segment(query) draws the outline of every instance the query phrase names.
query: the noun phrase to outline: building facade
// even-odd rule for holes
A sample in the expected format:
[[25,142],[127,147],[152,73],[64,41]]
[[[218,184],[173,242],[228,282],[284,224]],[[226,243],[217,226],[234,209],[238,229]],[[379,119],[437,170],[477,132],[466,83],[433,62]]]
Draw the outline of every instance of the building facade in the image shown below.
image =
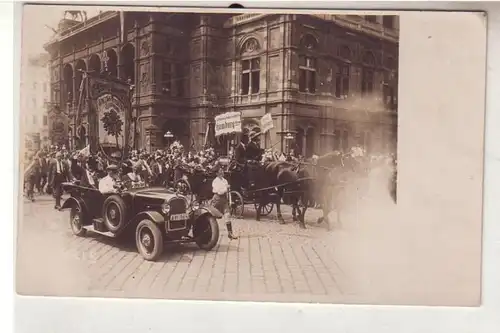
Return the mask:
[[29,57],[23,66],[23,73],[21,85],[21,97],[20,104],[22,126],[22,130],[24,134],[24,147],[26,152],[31,151],[35,151],[39,149],[50,142],[47,109],[47,104],[50,95],[49,62],[49,54],[42,54]]
[[[370,151],[394,151],[397,132],[397,90],[399,23],[397,16],[315,15],[155,13],[143,12],[106,12],[84,21],[61,20],[58,36],[44,46],[51,56],[51,100],[58,114],[69,114],[67,118],[60,117],[57,126],[65,128],[69,143],[84,146],[88,129],[88,123],[75,124],[73,114],[81,102],[78,91],[82,81],[82,70],[100,71],[105,68],[109,74],[134,83],[133,116],[135,124],[135,146],[150,149],[163,148],[168,139],[163,136],[168,130],[186,145],[201,146],[215,115],[230,111],[241,111],[244,130],[259,130],[259,120],[265,113],[271,113],[275,127],[263,136],[262,145],[284,150],[292,146],[304,155],[320,154],[336,149],[346,150],[355,145],[361,145]],[[293,143],[285,140],[287,132],[293,135]],[[220,138],[222,143],[229,138]]]

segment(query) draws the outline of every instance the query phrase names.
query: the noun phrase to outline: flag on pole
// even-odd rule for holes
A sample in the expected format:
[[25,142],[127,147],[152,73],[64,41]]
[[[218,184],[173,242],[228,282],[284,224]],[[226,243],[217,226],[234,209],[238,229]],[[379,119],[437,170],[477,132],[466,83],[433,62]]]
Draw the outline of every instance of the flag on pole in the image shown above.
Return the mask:
[[206,149],[208,142],[208,138],[210,126],[209,123],[207,123],[205,135],[203,147],[205,147]]
[[90,155],[90,145],[87,145],[86,147],[79,151],[79,155],[86,157],[89,157]]

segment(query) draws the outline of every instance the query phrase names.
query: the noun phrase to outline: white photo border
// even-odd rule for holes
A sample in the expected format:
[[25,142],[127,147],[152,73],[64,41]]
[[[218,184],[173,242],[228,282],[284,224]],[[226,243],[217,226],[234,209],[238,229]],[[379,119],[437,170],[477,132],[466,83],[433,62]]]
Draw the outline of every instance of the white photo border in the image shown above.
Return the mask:
[[[500,4],[491,2],[474,3],[444,2],[365,2],[344,1],[335,4],[335,9],[415,9],[486,10],[488,14],[487,88],[486,115],[483,225],[483,248],[482,307],[472,308],[342,305],[327,305],[186,301],[73,298],[23,297],[15,295],[13,284],[13,274],[3,271],[1,287],[6,291],[1,293],[0,301],[10,308],[12,303],[8,295],[13,295],[15,300],[15,317],[16,332],[52,332],[56,333],[77,332],[151,332],[164,332],[173,328],[189,332],[206,332],[210,330],[237,332],[269,331],[274,332],[302,332],[307,330],[317,332],[420,332],[487,333],[500,331],[500,131],[500,34]],[[2,261],[9,265],[9,272],[13,269],[14,247],[12,243],[15,230],[18,167],[16,168],[19,115],[18,111],[21,13],[21,5],[2,2],[0,6],[0,16],[3,50],[0,54],[3,64],[14,64],[15,73],[11,78],[7,69],[1,77],[4,113],[0,126],[2,150],[7,162],[1,163],[2,187],[1,209],[3,224],[1,247]],[[215,2],[193,1],[162,1],[162,5],[204,7],[209,6],[226,7],[231,3],[237,2],[247,7],[288,8],[329,9],[333,4],[329,1],[311,1],[307,2],[289,1],[221,1]],[[129,5],[134,4],[143,6],[154,5],[161,1],[138,2],[108,1],[98,4]],[[4,332],[13,331],[8,327],[2,327]],[[84,4],[72,0],[71,4]],[[9,113],[11,101],[13,113]],[[92,5],[98,2],[86,1]],[[6,186],[7,181],[13,188]]]

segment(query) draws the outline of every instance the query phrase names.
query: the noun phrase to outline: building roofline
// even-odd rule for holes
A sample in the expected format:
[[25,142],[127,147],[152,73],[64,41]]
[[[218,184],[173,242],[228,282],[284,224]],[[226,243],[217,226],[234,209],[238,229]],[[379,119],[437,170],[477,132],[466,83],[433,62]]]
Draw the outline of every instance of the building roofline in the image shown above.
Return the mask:
[[44,44],[43,47],[46,51],[55,44],[59,43],[64,40],[69,38],[83,31],[100,24],[111,19],[119,16],[119,11],[106,11],[92,17],[85,21],[77,24],[64,30],[58,32],[54,39]]

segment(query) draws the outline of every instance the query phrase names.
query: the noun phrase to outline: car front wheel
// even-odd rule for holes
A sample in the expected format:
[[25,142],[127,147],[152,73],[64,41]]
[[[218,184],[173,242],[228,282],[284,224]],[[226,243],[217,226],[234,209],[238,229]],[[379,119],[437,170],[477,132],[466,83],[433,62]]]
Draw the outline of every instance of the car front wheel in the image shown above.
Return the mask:
[[163,251],[163,247],[164,243],[163,235],[160,229],[157,224],[150,220],[146,219],[140,222],[137,226],[136,231],[136,244],[138,251],[142,256],[146,260],[150,261],[154,261],[159,258]]
[[217,243],[219,239],[219,226],[217,222],[216,218],[210,215],[204,215],[198,218],[198,219],[193,227],[193,235],[195,239],[196,244],[202,249],[208,251],[214,248]]

